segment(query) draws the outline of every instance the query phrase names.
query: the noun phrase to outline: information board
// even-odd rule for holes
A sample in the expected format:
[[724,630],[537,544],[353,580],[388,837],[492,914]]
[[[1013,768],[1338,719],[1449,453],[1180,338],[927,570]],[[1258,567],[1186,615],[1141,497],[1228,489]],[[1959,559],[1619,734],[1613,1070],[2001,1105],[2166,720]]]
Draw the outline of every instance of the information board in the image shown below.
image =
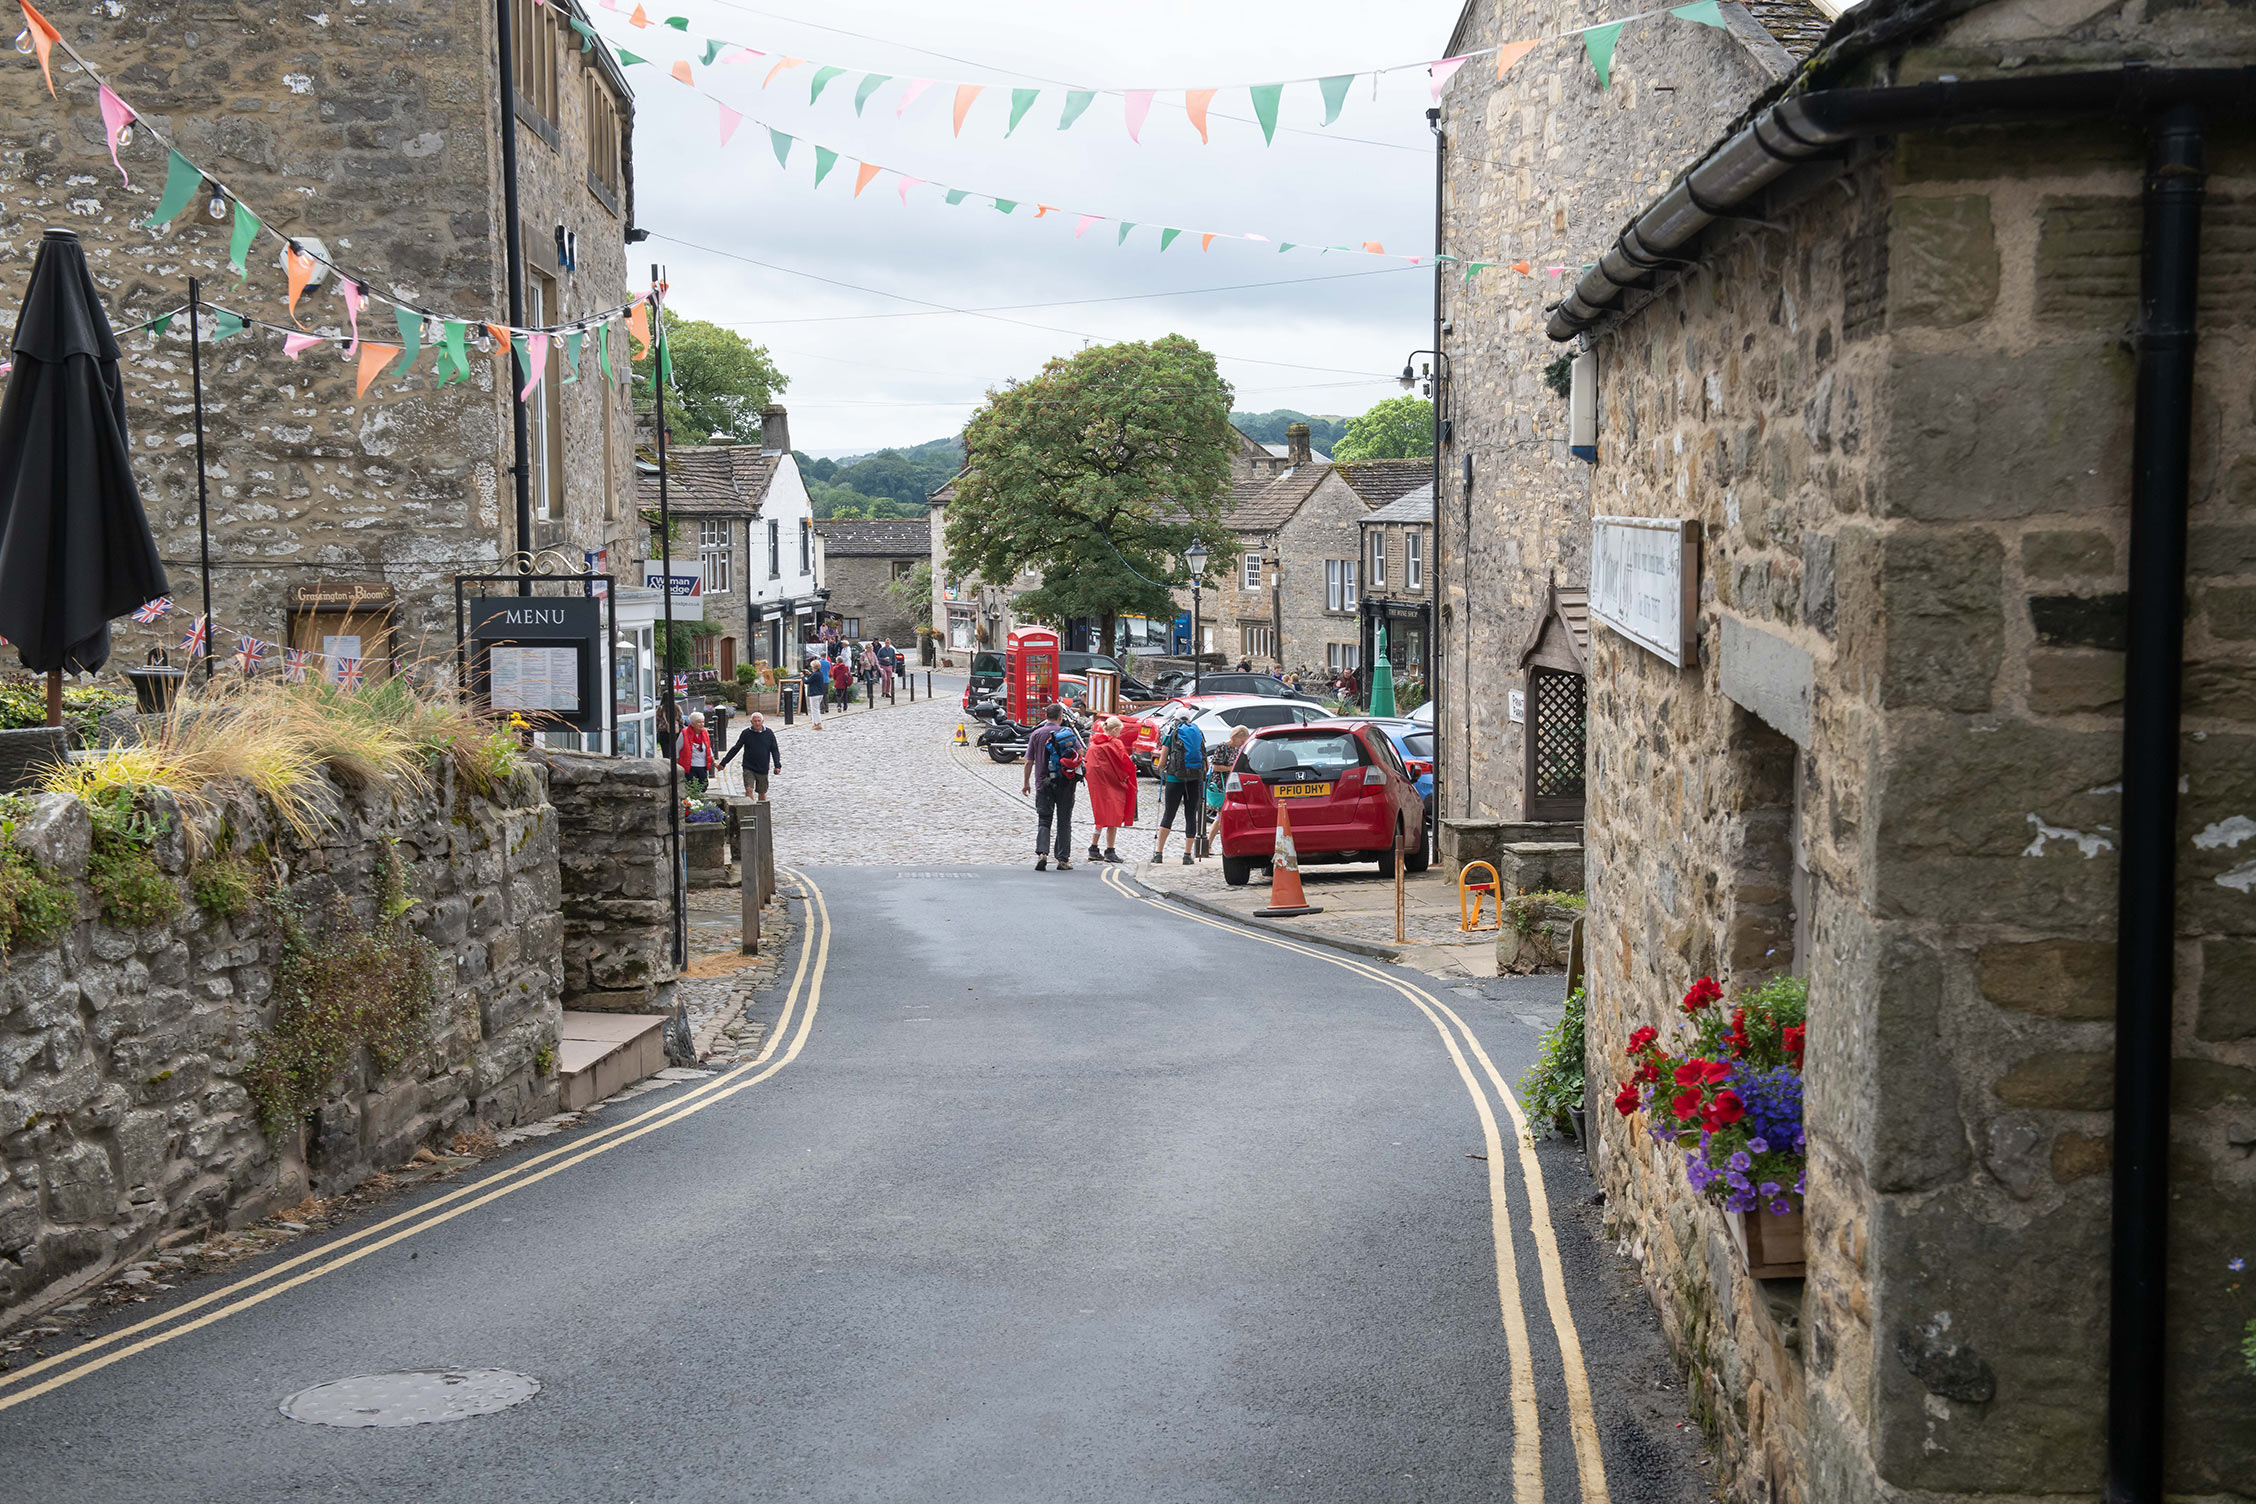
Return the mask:
[[1691,519],[1603,516],[1594,518],[1589,607],[1592,618],[1679,668],[1695,660],[1700,523]]
[[479,596],[468,600],[472,684],[494,711],[521,713],[544,728],[601,732],[605,724],[603,698],[598,685],[603,663],[602,600],[589,596]]
[[541,647],[496,643],[488,650],[489,702],[494,710],[575,714],[580,710],[578,653],[571,647]]

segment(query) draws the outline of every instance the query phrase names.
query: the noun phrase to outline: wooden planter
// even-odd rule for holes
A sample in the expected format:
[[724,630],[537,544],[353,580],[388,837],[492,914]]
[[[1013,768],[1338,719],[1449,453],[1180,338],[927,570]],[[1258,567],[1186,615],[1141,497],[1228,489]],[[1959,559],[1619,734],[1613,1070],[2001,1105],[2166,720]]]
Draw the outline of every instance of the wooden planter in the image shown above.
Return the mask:
[[1766,1211],[1726,1214],[1726,1221],[1750,1276],[1760,1279],[1805,1277],[1806,1269],[1803,1236],[1803,1212],[1799,1208],[1782,1216]]

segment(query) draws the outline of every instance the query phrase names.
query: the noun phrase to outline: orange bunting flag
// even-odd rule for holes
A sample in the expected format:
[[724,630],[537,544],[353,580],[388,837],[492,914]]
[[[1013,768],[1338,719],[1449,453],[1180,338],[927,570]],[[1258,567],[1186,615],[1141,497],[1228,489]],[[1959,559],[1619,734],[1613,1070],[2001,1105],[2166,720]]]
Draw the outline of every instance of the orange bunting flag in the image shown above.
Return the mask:
[[695,86],[690,64],[684,59],[675,61],[670,71],[672,77],[686,85]]
[[1037,203],[1037,213],[1035,217],[1037,220],[1050,212],[1055,212],[1056,206]]
[[864,162],[857,169],[854,196],[858,198],[860,193],[884,170],[876,164]]
[[638,4],[629,18],[629,24],[638,28],[646,28],[651,25],[650,19],[642,6]]
[[1366,241],[1361,243],[1361,248],[1364,252],[1381,255],[1385,254],[1383,245],[1376,241]]
[[1216,233],[1208,232],[1201,235],[1202,252],[1210,250],[1212,243],[1217,237]]
[[1190,120],[1200,135],[1203,143],[1208,142],[1207,116],[1209,106],[1218,90],[1210,89],[1190,90],[1186,92],[1186,109]]
[[495,342],[496,351],[506,359],[510,355],[512,344],[512,332],[507,326],[488,321],[484,326]]
[[959,136],[969,109],[979,93],[983,92],[984,86],[965,84],[960,84],[956,91],[953,113],[955,134]]
[[804,60],[799,58],[786,56],[777,62],[763,80],[762,87],[766,88],[780,71],[802,65]]
[[1511,264],[1511,269],[1523,275],[1531,275],[1533,270],[1531,263],[1523,260]]
[[25,18],[27,30],[52,96],[57,98],[50,65],[52,47],[59,38],[59,31],[25,0],[19,0],[20,8]]
[[363,398],[372,381],[399,355],[403,346],[364,342],[360,350],[357,371],[356,400]]
[[633,306],[630,313],[628,324],[630,334],[646,353],[650,344],[648,308],[646,302],[638,301]]
[[312,278],[315,270],[315,263],[312,257],[300,251],[294,243],[286,245],[285,260],[287,280],[287,306],[295,323],[295,306]]
[[1539,44],[1541,39],[1536,39],[1511,43],[1500,47],[1497,54],[1496,77],[1501,79],[1512,66],[1522,59]]

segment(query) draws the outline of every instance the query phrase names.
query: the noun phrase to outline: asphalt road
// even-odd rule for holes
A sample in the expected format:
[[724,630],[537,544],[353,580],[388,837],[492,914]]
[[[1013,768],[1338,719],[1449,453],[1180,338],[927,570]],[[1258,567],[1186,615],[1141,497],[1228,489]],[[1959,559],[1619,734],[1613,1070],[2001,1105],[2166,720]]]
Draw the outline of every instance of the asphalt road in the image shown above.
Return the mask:
[[[1516,1081],[1561,990],[1555,977],[1440,989],[1409,971],[1286,946],[1136,896],[1114,873],[836,867],[809,872],[819,897],[776,997],[770,1056],[604,1113],[596,1125],[486,1165],[468,1186],[433,1187],[240,1274],[163,1295],[45,1366],[0,1375],[0,1497],[48,1500],[1153,1500],[1688,1501],[1702,1497],[1699,1453],[1642,1296],[1591,1232],[1590,1187],[1570,1149],[1526,1144],[1496,1081]],[[451,1367],[516,1369],[542,1385],[523,1405],[454,1424],[347,1430],[299,1423],[277,1408],[299,1389],[356,1374]]]

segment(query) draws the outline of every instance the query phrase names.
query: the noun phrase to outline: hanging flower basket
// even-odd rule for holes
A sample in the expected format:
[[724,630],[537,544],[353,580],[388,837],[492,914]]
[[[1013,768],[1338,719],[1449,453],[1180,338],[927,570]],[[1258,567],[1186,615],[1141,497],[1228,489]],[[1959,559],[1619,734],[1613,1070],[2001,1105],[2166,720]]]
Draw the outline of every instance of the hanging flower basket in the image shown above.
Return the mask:
[[1647,1111],[1654,1142],[1683,1150],[1690,1187],[1724,1212],[1750,1274],[1760,1279],[1802,1276],[1802,1204],[1807,1185],[1801,1073],[1805,1038],[1806,982],[1788,977],[1742,993],[1725,1014],[1721,986],[1704,976],[1682,997],[1681,1018],[1664,1042],[1658,1027],[1642,1026],[1632,1034],[1626,1053],[1635,1066],[1613,1102],[1624,1117]]

